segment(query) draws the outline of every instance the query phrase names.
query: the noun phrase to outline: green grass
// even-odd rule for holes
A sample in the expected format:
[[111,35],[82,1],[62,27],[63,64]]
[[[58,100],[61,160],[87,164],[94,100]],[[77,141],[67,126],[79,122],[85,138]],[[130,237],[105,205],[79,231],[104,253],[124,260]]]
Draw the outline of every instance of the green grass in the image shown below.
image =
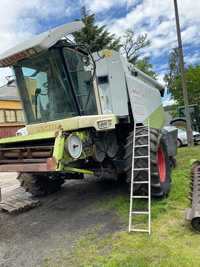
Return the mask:
[[59,261],[55,262],[50,259],[46,261],[45,266],[59,266],[96,267],[188,267],[196,267],[200,266],[200,236],[192,231],[189,226],[185,221],[185,209],[190,205],[187,197],[189,192],[190,174],[190,159],[200,159],[200,150],[198,146],[193,148],[183,148],[179,149],[177,159],[178,165],[172,174],[172,189],[168,198],[160,201],[156,200],[152,201],[152,236],[140,233],[135,233],[127,234],[129,200],[128,196],[117,196],[100,204],[102,209],[109,210],[115,210],[118,215],[124,223],[124,230],[101,236],[100,233],[100,227],[84,234],[77,242],[71,254],[67,256],[62,250],[59,255]]

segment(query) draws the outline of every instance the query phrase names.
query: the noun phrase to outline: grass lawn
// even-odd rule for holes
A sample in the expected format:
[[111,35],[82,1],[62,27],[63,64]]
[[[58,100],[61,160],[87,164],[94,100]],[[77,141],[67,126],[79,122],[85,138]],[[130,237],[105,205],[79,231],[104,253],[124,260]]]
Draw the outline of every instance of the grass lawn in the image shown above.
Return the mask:
[[[64,250],[60,255],[60,259],[57,263],[50,260],[46,261],[45,266],[57,266],[98,267],[180,267],[196,267],[200,266],[200,235],[193,232],[185,221],[185,211],[189,204],[188,196],[190,179],[190,159],[200,159],[200,146],[192,148],[181,148],[178,153],[177,160],[177,167],[172,174],[172,189],[168,198],[160,201],[156,200],[152,200],[152,234],[150,237],[146,234],[140,233],[127,233],[128,218],[129,200],[128,196],[117,196],[101,204],[101,208],[108,210],[115,210],[120,217],[124,224],[123,230],[101,236],[98,227],[88,232],[77,241],[71,254],[66,257]],[[70,264],[66,262],[66,258],[68,261],[70,256]]]

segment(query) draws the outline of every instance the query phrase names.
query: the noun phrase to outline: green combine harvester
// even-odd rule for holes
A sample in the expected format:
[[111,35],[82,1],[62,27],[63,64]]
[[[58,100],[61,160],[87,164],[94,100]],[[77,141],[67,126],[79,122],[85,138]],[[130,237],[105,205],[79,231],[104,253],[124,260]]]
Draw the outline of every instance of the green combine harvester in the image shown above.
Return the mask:
[[[85,175],[116,179],[120,178],[130,183],[131,173],[133,144],[134,124],[145,125],[149,120],[151,129],[150,139],[151,145],[151,192],[153,196],[166,196],[170,189],[170,158],[174,157],[177,149],[172,149],[168,142],[171,137],[170,132],[162,130],[164,123],[164,113],[161,101],[164,89],[161,85],[126,61],[118,52],[105,50],[92,55],[87,47],[68,41],[67,35],[79,30],[84,26],[82,22],[73,22],[41,34],[9,50],[0,56],[0,67],[12,67],[14,72],[20,96],[23,104],[27,125],[25,130],[21,136],[0,139],[0,172],[19,172],[18,178],[22,187],[35,196],[45,195],[59,190],[66,179],[84,179]],[[135,167],[139,168],[136,175],[139,180],[144,178],[145,170],[141,170],[145,164],[141,156],[145,155],[145,128],[141,128],[140,134],[144,136],[136,141],[136,145],[140,145]],[[145,186],[141,184],[136,188],[145,191]]]

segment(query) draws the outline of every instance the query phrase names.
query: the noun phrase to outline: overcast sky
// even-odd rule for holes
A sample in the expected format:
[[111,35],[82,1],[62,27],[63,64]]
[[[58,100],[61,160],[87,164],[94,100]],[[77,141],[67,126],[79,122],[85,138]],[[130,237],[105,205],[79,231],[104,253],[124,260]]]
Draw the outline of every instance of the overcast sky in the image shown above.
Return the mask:
[[[80,18],[80,8],[84,5],[92,12],[96,13],[98,23],[108,25],[108,30],[118,35],[123,35],[124,31],[128,28],[134,29],[138,33],[148,33],[148,36],[151,41],[151,46],[144,51],[145,55],[150,57],[155,69],[158,74],[161,81],[163,76],[167,69],[168,55],[171,49],[176,47],[176,31],[174,17],[173,0],[73,0],[31,0],[27,1],[21,0],[1,0],[0,13],[0,53],[35,34],[42,32],[59,25]],[[183,41],[184,42],[185,60],[186,64],[200,64],[200,55],[199,51],[200,41],[200,33],[199,29],[200,21],[200,0],[178,0]],[[8,69],[0,69],[0,86],[5,82],[5,76],[11,74]]]

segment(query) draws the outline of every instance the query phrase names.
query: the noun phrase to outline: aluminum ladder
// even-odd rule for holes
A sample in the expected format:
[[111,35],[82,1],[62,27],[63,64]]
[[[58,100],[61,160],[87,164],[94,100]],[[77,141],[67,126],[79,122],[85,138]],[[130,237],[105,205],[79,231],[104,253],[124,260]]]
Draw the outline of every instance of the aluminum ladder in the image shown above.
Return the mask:
[[[133,142],[132,161],[131,183],[130,194],[130,200],[129,221],[129,227],[128,231],[131,232],[145,232],[149,234],[150,236],[151,230],[151,185],[150,154],[150,127],[149,122],[148,120],[147,125],[139,126],[135,123],[134,126]],[[147,184],[148,189],[147,190],[147,195],[143,196],[144,195],[136,195],[134,192],[134,185],[136,184]],[[134,216],[141,216],[141,215],[146,217],[147,227],[143,228],[134,227],[134,217],[137,218]],[[148,202],[144,204],[146,204],[147,208],[140,210],[133,208],[133,202],[137,199],[142,199]],[[146,177],[144,181],[135,181],[135,172],[140,170],[143,171],[147,172]],[[141,159],[147,161],[146,166],[147,164],[147,168],[135,168],[135,160],[137,159]],[[139,156],[135,156],[137,147],[139,149],[143,147],[147,147],[147,152],[145,155]],[[136,138],[140,138],[143,137],[147,138],[147,144],[136,145]],[[138,135],[137,130],[142,128],[146,129],[147,134],[139,134]]]

